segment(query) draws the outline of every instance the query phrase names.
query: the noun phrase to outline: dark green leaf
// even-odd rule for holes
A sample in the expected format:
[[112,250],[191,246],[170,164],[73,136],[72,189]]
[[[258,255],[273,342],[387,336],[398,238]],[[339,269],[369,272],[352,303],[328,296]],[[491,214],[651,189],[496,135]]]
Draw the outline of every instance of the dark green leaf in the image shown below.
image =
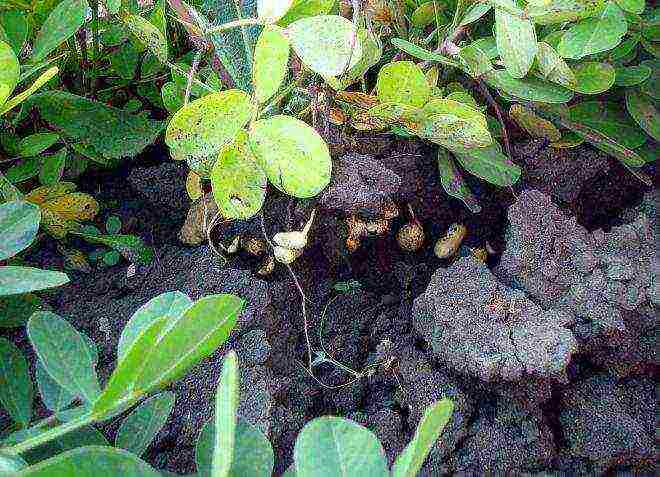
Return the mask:
[[42,61],[55,49],[74,34],[84,24],[85,16],[88,6],[86,0],[64,0],[55,6],[42,26],[35,40],[31,58],[32,62],[35,63]]
[[27,157],[36,156],[50,147],[59,140],[59,136],[57,133],[49,132],[42,132],[33,134],[22,139],[19,143],[18,147],[20,156]]
[[629,149],[634,149],[642,145],[646,140],[646,136],[632,120],[622,112],[620,107],[615,103],[609,102],[589,101],[576,104],[569,108],[570,115],[569,118],[574,121],[585,125],[599,131]]
[[481,213],[481,207],[464,180],[460,172],[454,163],[448,152],[443,148],[439,148],[438,153],[438,169],[442,187],[449,196],[454,197],[462,201],[472,213]]
[[634,86],[644,82],[651,76],[652,71],[648,66],[642,65],[638,65],[636,66],[624,66],[615,68],[616,77],[615,78],[615,84],[618,86]]
[[46,307],[41,299],[35,295],[31,294],[21,294],[1,297],[0,295],[0,328],[7,328],[23,326],[34,312]]
[[626,104],[628,112],[642,129],[648,133],[655,141],[660,141],[660,117],[656,105],[656,101],[647,95],[634,90],[628,90],[626,93]]
[[21,160],[16,164],[12,165],[6,172],[5,177],[12,183],[19,183],[32,178],[38,175],[42,161],[42,157],[29,157]]
[[132,235],[115,234],[99,235],[93,235],[77,232],[71,232],[91,243],[105,245],[117,251],[127,260],[133,263],[144,265],[150,264],[153,259],[154,253],[152,248],[147,246],[139,237]]
[[533,78],[518,79],[514,78],[505,70],[492,70],[485,75],[486,82],[491,86],[501,90],[506,93],[521,99],[532,101],[551,103],[564,103],[569,101],[573,98],[573,93],[564,87]]
[[5,10],[0,12],[0,29],[4,30],[9,43],[17,56],[20,54],[27,39],[30,27],[28,22],[28,18],[26,14],[18,10]]
[[146,400],[133,410],[133,412],[126,417],[118,430],[115,443],[117,447],[125,449],[134,454],[140,456],[144,453],[152,440],[158,432],[165,424],[174,405],[175,399],[174,393],[168,391],[156,395]]
[[463,149],[454,147],[449,149],[454,153],[456,158],[467,171],[480,178],[500,187],[509,186],[515,183],[519,178],[522,170],[501,152],[501,148],[497,142],[490,146],[479,148]]
[[7,339],[0,337],[0,403],[14,421],[21,427],[26,427],[30,422],[32,415],[33,387],[28,369],[27,362],[21,352]]
[[62,436],[48,442],[23,454],[23,456],[29,464],[33,465],[68,451],[85,446],[97,445],[102,446],[108,446],[109,444],[106,438],[97,429],[92,426],[84,426]]
[[37,360],[35,376],[40,395],[43,402],[48,409],[55,412],[62,410],[71,405],[76,398],[76,396],[68,391],[57,383],[48,373],[45,369],[41,361]]
[[614,83],[616,74],[614,69],[609,63],[589,62],[583,62],[576,65],[573,69],[576,79],[576,84],[572,89],[577,92],[584,94],[597,94],[602,93],[610,89]]
[[65,146],[52,155],[44,156],[42,161],[41,168],[39,172],[39,180],[42,185],[52,185],[60,181],[61,178],[66,165],[66,160],[68,153],[68,151]]

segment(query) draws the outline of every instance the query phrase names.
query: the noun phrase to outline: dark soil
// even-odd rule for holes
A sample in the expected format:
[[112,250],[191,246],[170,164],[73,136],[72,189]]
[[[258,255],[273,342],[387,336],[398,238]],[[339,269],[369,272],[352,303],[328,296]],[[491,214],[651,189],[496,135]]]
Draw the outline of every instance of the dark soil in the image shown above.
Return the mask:
[[[212,416],[213,403],[222,357],[229,348],[238,349],[243,383],[241,414],[267,434],[276,453],[276,475],[280,475],[290,465],[294,439],[304,424],[318,415],[333,414],[350,417],[372,429],[382,440],[391,461],[410,439],[424,406],[445,394],[454,397],[458,405],[444,445],[436,445],[422,475],[537,474],[546,471],[582,475],[609,470],[569,455],[570,436],[560,435],[558,406],[570,384],[551,392],[551,398],[538,409],[526,409],[503,399],[481,383],[458,376],[437,365],[411,328],[412,301],[424,292],[434,271],[450,263],[433,256],[432,244],[455,221],[468,226],[466,244],[479,247],[487,243],[498,253],[504,249],[507,210],[519,191],[532,187],[558,194],[555,200],[590,230],[614,226],[623,211],[640,203],[645,188],[620,165],[586,146],[558,155],[537,142],[515,144],[516,162],[525,168],[524,178],[514,191],[494,188],[474,178],[466,178],[484,208],[479,215],[472,214],[458,201],[447,197],[440,187],[432,148],[405,141],[394,141],[386,137],[354,137],[332,147],[335,153],[350,151],[373,155],[402,179],[395,201],[401,206],[410,203],[426,231],[426,246],[416,254],[404,253],[392,235],[368,240],[351,256],[342,251],[340,218],[336,214],[323,213],[312,230],[313,244],[293,266],[308,300],[308,312],[314,348],[319,348],[318,332],[324,307],[329,303],[322,337],[325,347],[338,360],[357,370],[383,357],[392,358],[363,380],[337,390],[325,389],[307,375],[299,363],[306,361],[299,293],[284,266],[265,280],[253,275],[258,261],[238,255],[225,265],[207,246],[184,247],[175,238],[185,214],[184,164],[170,163],[165,151],[154,147],[137,161],[110,172],[90,173],[79,182],[105,206],[99,222],[109,213],[121,216],[124,232],[139,235],[155,248],[156,258],[150,266],[139,267],[134,276],[127,278],[128,263],[96,269],[90,274],[71,272],[71,284],[44,296],[54,310],[92,338],[99,345],[99,379],[105,381],[115,365],[117,341],[124,325],[137,308],[161,292],[179,290],[195,299],[209,293],[232,292],[247,298],[248,308],[231,340],[172,387],[178,398],[173,413],[144,456],[158,468],[180,473],[194,473],[194,444],[204,422]],[[301,225],[314,204],[289,200],[271,189],[263,218],[269,234]],[[29,259],[41,267],[61,269],[64,263],[49,240]],[[317,377],[329,386],[345,383],[349,375],[324,364],[316,369]],[[572,366],[571,382],[581,381],[603,370],[579,359]],[[364,287],[339,297],[332,289],[334,282],[357,279]],[[34,358],[21,328],[2,332]],[[257,219],[237,227],[260,237]],[[111,442],[118,426],[116,422],[99,426]],[[391,226],[395,231],[407,218],[401,215]],[[230,235],[227,229],[220,229],[217,240]],[[495,266],[499,256],[489,256],[489,266]],[[6,416],[0,415],[0,430],[5,426]],[[588,386],[578,396],[595,392]]]

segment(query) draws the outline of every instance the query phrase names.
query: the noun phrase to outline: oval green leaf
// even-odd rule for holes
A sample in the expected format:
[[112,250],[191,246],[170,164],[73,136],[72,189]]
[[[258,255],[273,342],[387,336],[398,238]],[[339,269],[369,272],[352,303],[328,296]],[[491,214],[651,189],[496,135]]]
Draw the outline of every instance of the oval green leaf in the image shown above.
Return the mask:
[[121,15],[121,20],[133,36],[157,58],[161,63],[166,63],[168,58],[168,48],[167,41],[161,30],[146,19],[138,15],[132,14]]
[[20,66],[16,54],[10,45],[0,40],[0,106],[2,106],[14,89],[18,82],[20,75]]
[[537,55],[538,67],[541,77],[551,82],[561,85],[570,89],[575,87],[577,80],[574,73],[563,59],[555,50],[552,46],[544,42],[539,42]]
[[44,22],[35,40],[31,58],[32,63],[37,63],[43,60],[55,49],[74,34],[85,23],[85,17],[88,6],[86,0],[64,0],[60,3],[56,5]]
[[316,195],[327,186],[330,180],[332,164],[330,155],[327,145],[314,129],[300,120],[285,115],[277,115],[255,122],[249,134],[249,143],[258,163],[262,167],[271,183],[280,190],[295,197],[308,198]]
[[393,102],[414,107],[420,107],[428,101],[431,95],[431,88],[421,68],[412,62],[408,61],[396,61],[388,64],[382,67],[379,72],[376,85],[378,98],[381,103]]
[[282,27],[286,27],[298,19],[320,15],[328,14],[334,5],[336,0],[294,0],[291,6],[285,15],[278,21],[278,25]]
[[40,132],[25,137],[18,143],[18,151],[20,156],[27,157],[36,156],[56,143],[59,139],[59,134],[51,132]]
[[0,13],[0,27],[5,33],[8,41],[14,50],[17,56],[20,54],[27,39],[30,28],[27,15],[23,12],[18,10],[6,10],[1,12]]
[[33,388],[26,359],[18,349],[7,339],[0,337],[0,403],[7,412],[13,421],[22,427],[26,427],[30,422],[32,415]]
[[27,333],[34,349],[44,367],[50,376],[61,386],[74,395],[82,397],[88,403],[94,402],[100,393],[94,358],[85,339],[69,322],[50,312],[41,311],[34,314],[27,323]]
[[646,136],[639,128],[637,124],[626,115],[616,103],[595,101],[586,101],[571,106],[569,109],[569,118],[573,121],[583,124],[596,130],[619,143],[626,148],[634,149],[642,145],[646,140]]
[[[512,77],[517,78],[521,78],[525,76],[531,67],[537,52],[537,42],[536,35],[533,23],[527,19],[523,19],[508,12],[500,8],[495,8],[495,35],[498,52],[507,70]],[[517,8],[514,0],[498,0],[503,4],[511,8]]]
[[69,280],[67,275],[63,273],[55,271],[43,270],[30,267],[14,266],[0,266],[0,296],[31,292],[59,286],[66,284]]
[[281,32],[270,26],[266,26],[262,31],[255,46],[254,56],[253,77],[253,82],[255,98],[258,102],[263,104],[276,93],[286,76],[288,65],[290,46],[289,41]]
[[15,477],[69,477],[73,476],[80,477],[114,477],[118,476],[127,477],[161,477],[160,473],[155,470],[148,464],[129,452],[111,447],[95,446],[87,446],[68,451],[32,466],[26,468],[17,473]]
[[33,241],[38,231],[41,215],[39,207],[34,204],[23,201],[13,201],[0,204],[0,261],[14,256],[29,246]]
[[137,407],[125,418],[117,432],[115,443],[116,447],[125,449],[135,455],[140,456],[145,452],[150,443],[158,432],[165,424],[174,405],[175,401],[175,397],[174,393],[168,391],[156,395],[144,401]]
[[42,185],[53,185],[60,181],[65,168],[68,151],[65,146],[55,153],[47,156],[44,156],[41,164],[41,168],[39,172],[39,180]]
[[266,194],[267,179],[265,174],[258,165],[248,143],[248,136],[244,131],[240,131],[235,141],[223,147],[210,175],[213,195],[219,209],[225,217],[236,219],[247,219],[257,214],[263,205]]
[[518,98],[530,101],[550,103],[564,103],[570,101],[573,96],[573,92],[561,86],[546,82],[533,78],[517,79],[513,77],[505,70],[492,70],[485,75],[485,80],[489,85]]
[[76,398],[76,396],[57,383],[48,373],[45,369],[41,361],[37,360],[35,372],[35,377],[41,398],[46,407],[50,410],[55,412],[67,408]]
[[294,459],[297,477],[325,477],[329,475],[340,477],[384,477],[389,475],[384,450],[378,439],[371,431],[349,420],[336,417],[320,417],[309,422],[301,431],[296,440],[294,451]]
[[494,143],[487,147],[466,149],[457,147],[449,148],[454,154],[456,158],[465,169],[472,174],[480,178],[500,187],[509,186],[517,182],[521,174],[521,169],[503,154],[498,143]]
[[639,91],[631,90],[626,91],[626,104],[628,112],[642,129],[647,133],[656,141],[660,141],[660,116],[657,109],[655,100]]
[[638,65],[636,66],[623,66],[615,68],[616,77],[615,78],[615,85],[627,87],[634,86],[642,83],[648,79],[652,75],[652,71],[647,65]]
[[254,112],[254,108],[247,93],[239,90],[227,90],[205,96],[189,103],[174,114],[167,128],[164,140],[171,149],[173,154],[183,159],[187,156],[206,157],[217,153],[222,146],[232,141],[240,129],[244,127],[251,118]]
[[314,72],[324,77],[332,77],[340,75],[358,62],[362,55],[362,48],[357,36],[357,29],[349,20],[337,15],[319,15],[300,19],[288,25],[286,32],[291,41],[292,47],[303,63]]
[[614,69],[609,63],[589,62],[583,62],[575,65],[573,69],[577,81],[575,86],[572,89],[577,92],[590,95],[604,92],[610,89],[614,83],[616,74]]

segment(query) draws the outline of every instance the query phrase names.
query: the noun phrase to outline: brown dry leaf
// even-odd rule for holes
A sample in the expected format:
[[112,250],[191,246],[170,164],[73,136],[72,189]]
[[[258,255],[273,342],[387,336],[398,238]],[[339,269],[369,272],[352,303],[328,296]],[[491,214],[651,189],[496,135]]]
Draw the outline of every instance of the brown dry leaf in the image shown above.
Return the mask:
[[42,210],[47,210],[51,212],[65,220],[79,221],[92,220],[97,214],[99,210],[99,204],[93,197],[88,194],[79,192],[73,192],[50,200],[41,206]]
[[218,207],[211,193],[208,193],[194,201],[189,210],[185,221],[179,233],[179,240],[186,245],[199,245],[207,240],[207,231],[206,227],[210,224],[215,216],[218,212]]
[[336,93],[335,100],[344,104],[355,107],[359,109],[366,110],[376,106],[379,102],[376,96],[360,92],[343,91]]
[[389,123],[383,119],[371,116],[368,112],[362,112],[364,113],[359,113],[349,118],[349,125],[354,129],[360,131],[381,131],[385,129],[389,126]]
[[519,104],[514,104],[510,107],[509,114],[516,122],[516,123],[533,137],[538,138],[545,138],[551,141],[559,141],[561,138],[561,132],[549,121],[539,117],[531,109]]
[[192,201],[197,200],[203,194],[202,185],[202,180],[200,175],[195,172],[191,170],[188,174],[186,181],[186,189],[188,194]]
[[347,116],[341,109],[337,108],[331,108],[329,114],[328,118],[331,123],[335,125],[342,125],[347,121]]

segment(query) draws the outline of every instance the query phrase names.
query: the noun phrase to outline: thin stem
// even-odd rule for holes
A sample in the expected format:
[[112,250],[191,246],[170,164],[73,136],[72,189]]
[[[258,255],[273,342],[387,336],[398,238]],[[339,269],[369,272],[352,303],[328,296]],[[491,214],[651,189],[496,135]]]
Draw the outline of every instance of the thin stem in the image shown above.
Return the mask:
[[86,425],[93,423],[95,419],[92,415],[89,414],[62,424],[41,434],[10,447],[2,448],[1,451],[11,454],[18,455],[52,440],[57,438]]
[[192,62],[187,79],[186,87],[185,91],[184,100],[184,106],[188,104],[193,80],[199,65],[201,58],[203,52],[199,51],[195,55]]
[[[185,70],[177,65],[168,61],[165,63],[169,68],[173,69],[178,72],[185,76],[187,76],[189,72]],[[200,81],[193,77],[192,81],[195,85],[199,86],[211,93],[216,92],[216,90],[210,87],[204,83]]]
[[92,66],[90,82],[90,93],[91,97],[95,97],[98,73],[97,68],[98,68],[99,50],[99,5],[98,0],[92,0],[92,43],[93,49]]
[[210,28],[205,31],[205,34],[221,32],[227,30],[244,26],[264,24],[262,20],[257,18],[246,18],[229,22]]

